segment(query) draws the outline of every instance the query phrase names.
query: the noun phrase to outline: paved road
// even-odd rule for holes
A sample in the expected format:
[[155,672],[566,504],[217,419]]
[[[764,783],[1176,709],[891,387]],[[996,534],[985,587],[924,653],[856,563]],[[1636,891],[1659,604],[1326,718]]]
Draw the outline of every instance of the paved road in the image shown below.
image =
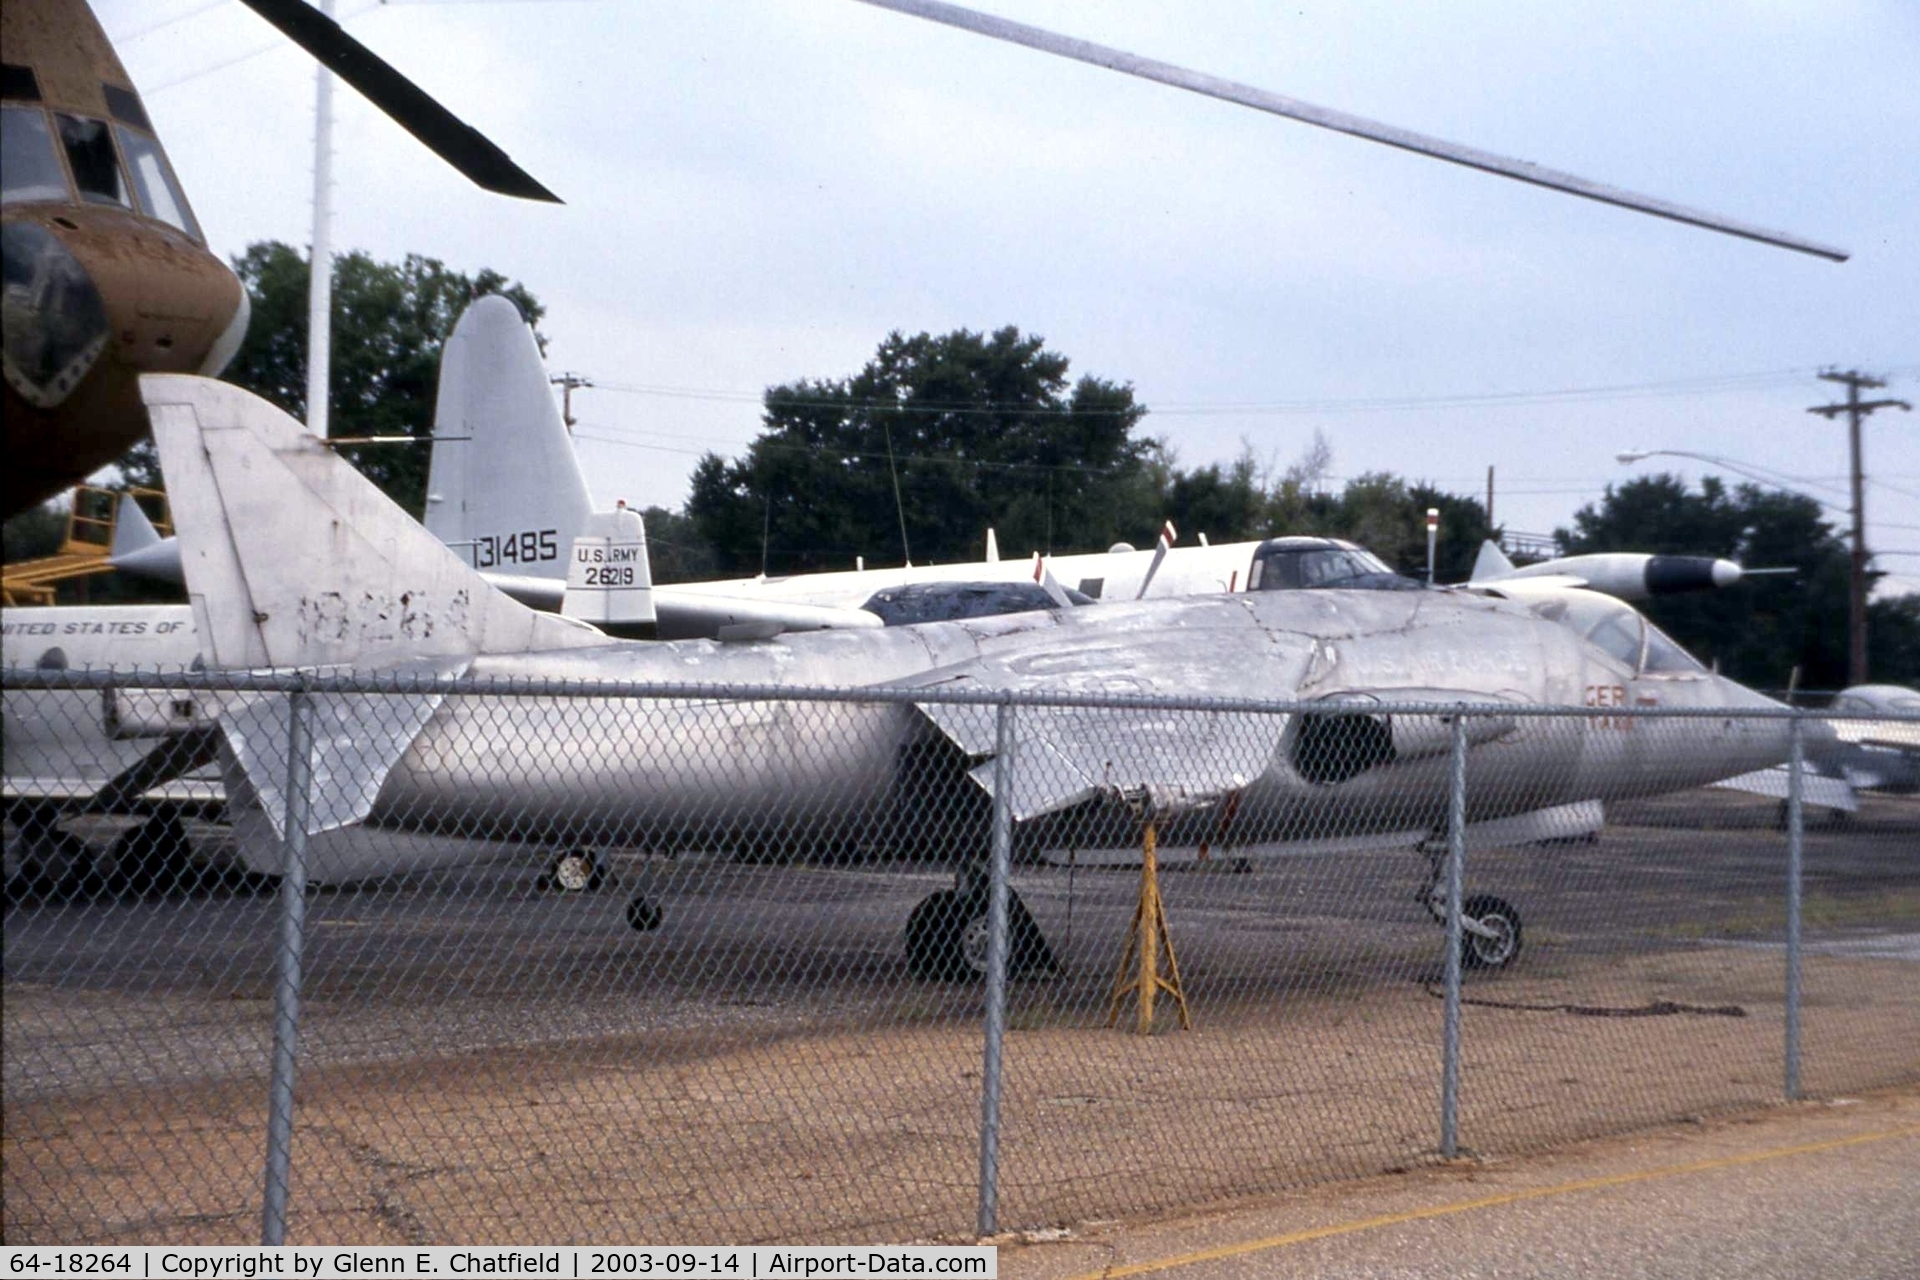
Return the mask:
[[1677,1278],[1759,1280],[1837,1277],[1910,1280],[1920,1274],[1920,1090],[1831,1103],[1807,1104],[1733,1121],[1679,1127],[1525,1159],[1460,1166],[1331,1187],[1229,1212],[1146,1224],[1108,1225],[1068,1239],[1016,1242],[1002,1247],[999,1273],[1010,1280],[1091,1280],[1095,1277],[1160,1276],[1183,1280],[1308,1276],[1337,1280],[1384,1277]]

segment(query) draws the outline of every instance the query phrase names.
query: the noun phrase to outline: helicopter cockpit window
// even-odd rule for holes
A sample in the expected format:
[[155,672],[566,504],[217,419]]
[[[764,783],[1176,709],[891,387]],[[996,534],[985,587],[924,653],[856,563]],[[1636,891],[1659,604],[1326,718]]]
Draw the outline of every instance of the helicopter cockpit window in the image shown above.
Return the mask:
[[67,201],[71,198],[44,112],[38,107],[9,107],[0,112],[0,200],[7,202],[28,202]]
[[107,124],[99,120],[61,114],[56,117],[61,140],[81,199],[87,203],[119,205],[131,209],[132,204]]
[[202,239],[201,233],[156,141],[150,137],[117,125],[115,130],[128,163],[140,207],[145,213],[182,231],[197,241]]

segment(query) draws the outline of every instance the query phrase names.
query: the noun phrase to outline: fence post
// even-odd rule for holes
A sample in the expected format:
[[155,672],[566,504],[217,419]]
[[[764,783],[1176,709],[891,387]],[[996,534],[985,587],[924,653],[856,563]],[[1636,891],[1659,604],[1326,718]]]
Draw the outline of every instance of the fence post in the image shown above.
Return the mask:
[[1789,723],[1790,760],[1787,799],[1787,855],[1784,1092],[1788,1102],[1800,1099],[1802,873],[1803,869],[1803,774],[1804,756],[1803,721],[1797,713]]
[[1013,777],[1014,707],[1004,702],[997,706],[989,901],[989,943],[987,961],[977,1234],[985,1238],[997,1231],[998,1160],[1009,945],[1011,830],[1012,823],[1010,797]]
[[281,885],[274,986],[273,1031],[261,1244],[275,1246],[285,1244],[290,1183],[291,1147],[307,880],[307,828],[311,809],[312,765],[311,694],[298,687],[289,697],[288,763],[283,837],[285,864]]
[[1464,887],[1465,829],[1466,725],[1464,712],[1452,717],[1449,771],[1446,950],[1444,968],[1443,1065],[1440,1150],[1443,1158],[1452,1159],[1458,1155],[1458,1100],[1460,1080],[1460,1035],[1463,927],[1462,906]]

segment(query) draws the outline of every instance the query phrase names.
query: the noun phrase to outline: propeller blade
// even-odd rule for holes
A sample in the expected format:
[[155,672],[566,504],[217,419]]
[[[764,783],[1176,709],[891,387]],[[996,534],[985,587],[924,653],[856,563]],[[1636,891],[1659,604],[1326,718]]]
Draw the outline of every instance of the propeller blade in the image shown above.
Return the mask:
[[1847,261],[1847,251],[1584,179],[1577,176],[1341,112],[1213,76],[935,0],[861,0],[870,5],[1135,76],[1493,174],[1690,225],[1836,261]]
[[337,22],[301,0],[242,0],[249,8],[282,32],[435,153],[483,189],[518,198],[561,203],[560,199],[518,166],[499,147],[464,122],[342,29]]

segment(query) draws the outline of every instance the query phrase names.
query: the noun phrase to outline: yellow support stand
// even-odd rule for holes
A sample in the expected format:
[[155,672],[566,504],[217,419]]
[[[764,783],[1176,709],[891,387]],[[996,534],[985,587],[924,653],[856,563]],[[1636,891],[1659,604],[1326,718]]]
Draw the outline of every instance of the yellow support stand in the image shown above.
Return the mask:
[[[1181,1029],[1190,1029],[1191,1022],[1157,880],[1156,827],[1150,818],[1145,825],[1140,899],[1129,931],[1129,940],[1111,997],[1108,1026],[1116,1026],[1123,1002],[1130,993],[1137,994],[1137,1034],[1152,1034],[1156,997],[1163,990],[1177,1001]],[[1160,955],[1165,957],[1167,974],[1160,972]]]

